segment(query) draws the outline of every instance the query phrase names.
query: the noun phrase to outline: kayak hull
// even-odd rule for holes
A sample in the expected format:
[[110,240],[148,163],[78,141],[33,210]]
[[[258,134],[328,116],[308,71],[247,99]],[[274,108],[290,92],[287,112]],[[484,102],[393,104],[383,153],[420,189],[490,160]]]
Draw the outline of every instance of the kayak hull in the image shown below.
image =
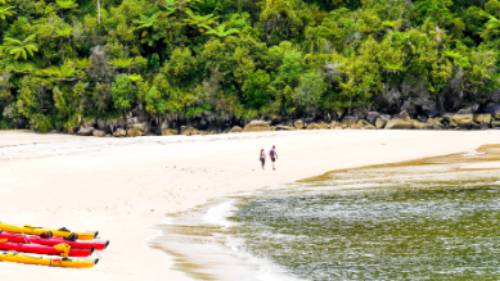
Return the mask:
[[38,257],[25,254],[9,253],[0,253],[0,262],[9,262],[26,264],[33,265],[48,266],[52,267],[73,268],[92,268],[98,263],[98,259],[88,260],[77,260],[62,258],[56,258]]
[[9,251],[13,251],[25,253],[39,254],[48,255],[55,255],[75,257],[87,257],[91,255],[94,249],[71,249],[66,253],[63,251],[58,249],[54,246],[47,246],[35,244],[27,244],[7,242],[0,242],[0,250]]
[[91,249],[102,250],[106,249],[109,244],[109,241],[71,241],[59,238],[42,238],[37,236],[27,235],[12,233],[4,232],[0,231],[0,239],[6,239],[10,242],[21,243],[30,243],[43,245],[48,246],[53,246],[64,243],[69,245],[73,249]]
[[96,238],[99,232],[73,232],[65,230],[58,230],[38,227],[26,226],[16,226],[3,223],[0,223],[0,230],[7,231],[7,232],[24,234],[41,236],[48,237],[54,237],[52,236],[58,237],[75,240],[77,239],[82,240],[92,240]]

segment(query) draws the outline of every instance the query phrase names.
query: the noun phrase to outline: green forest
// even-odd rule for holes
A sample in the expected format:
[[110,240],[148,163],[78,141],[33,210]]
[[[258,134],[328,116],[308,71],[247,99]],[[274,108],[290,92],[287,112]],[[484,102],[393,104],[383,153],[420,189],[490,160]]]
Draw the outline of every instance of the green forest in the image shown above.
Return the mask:
[[500,103],[498,64],[500,59],[500,0],[0,0],[0,128],[28,128],[42,133],[54,130],[74,133],[82,124],[136,118],[148,124],[153,132],[158,132],[164,123],[173,128],[187,125],[202,129],[216,128],[220,130],[258,119],[281,123],[300,118],[329,121],[350,116],[364,117],[370,110],[392,115],[406,111],[413,117],[424,118],[462,110],[478,113]]

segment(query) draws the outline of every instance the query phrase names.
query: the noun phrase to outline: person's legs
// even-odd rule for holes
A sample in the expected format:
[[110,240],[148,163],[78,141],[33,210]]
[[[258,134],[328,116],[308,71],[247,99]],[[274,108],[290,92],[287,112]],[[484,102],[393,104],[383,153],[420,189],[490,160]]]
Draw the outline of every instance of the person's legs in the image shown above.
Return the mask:
[[275,159],[272,159],[272,169],[275,170]]
[[265,169],[265,159],[261,159],[261,163],[262,169]]

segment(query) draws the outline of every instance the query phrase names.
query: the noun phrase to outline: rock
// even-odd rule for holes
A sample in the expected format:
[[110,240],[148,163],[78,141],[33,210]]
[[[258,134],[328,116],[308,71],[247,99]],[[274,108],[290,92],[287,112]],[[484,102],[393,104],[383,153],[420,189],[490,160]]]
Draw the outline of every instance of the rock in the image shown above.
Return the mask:
[[96,129],[95,129],[92,134],[93,134],[94,137],[104,137],[106,136],[106,132],[102,130]]
[[410,119],[392,118],[394,119],[389,120],[385,126],[385,129],[413,129],[414,127],[414,120]]
[[164,136],[168,136],[177,135],[177,130],[173,129],[166,128],[161,130],[161,135]]
[[305,124],[303,120],[299,119],[300,120],[296,120],[293,125],[295,128],[301,130],[299,129],[303,129],[305,128]]
[[330,125],[326,123],[322,122],[320,123],[312,123],[307,126],[307,129],[310,130],[327,129],[331,128],[330,127]]
[[267,131],[271,131],[272,129],[269,122],[264,121],[260,120],[254,120],[245,126],[244,131],[245,132],[254,132]]
[[500,104],[491,103],[487,105],[484,111],[486,113],[490,113],[494,119],[500,120]]
[[471,114],[455,114],[451,116],[451,123],[457,127],[461,128],[465,128],[469,129],[474,128],[478,126],[475,122],[474,124],[474,116]]
[[377,119],[378,117],[379,119],[380,114],[379,112],[371,111],[372,112],[368,112],[366,118],[368,122],[374,125]]
[[283,125],[278,125],[274,127],[274,130],[277,131],[290,131],[295,130],[295,128],[291,126]]
[[113,133],[113,136],[116,137],[126,137],[127,135],[127,131],[125,129],[121,128],[117,128]]
[[406,111],[401,111],[400,113],[395,116],[395,117],[403,120],[407,120],[411,119],[411,117],[409,113],[405,110]]
[[145,134],[145,132],[139,128],[137,128],[131,127],[133,128],[129,128],[126,132],[126,135],[129,137],[135,137],[144,136]]
[[443,118],[439,117],[436,117],[432,118],[428,118],[426,122],[429,128],[430,129],[442,129],[444,127],[443,124]]
[[202,132],[195,128],[191,126],[183,126],[181,129],[181,134],[184,135],[188,136],[201,135],[202,133]]
[[481,127],[490,127],[492,120],[492,115],[490,114],[476,114],[478,115],[474,115],[474,122],[478,123]]
[[342,120],[343,123],[350,127],[351,126],[357,122],[360,119],[354,116],[345,116]]
[[377,118],[375,122],[375,126],[377,129],[381,129],[385,128],[385,127],[387,123],[390,119],[390,116],[388,115],[382,114]]
[[475,104],[468,107],[460,109],[456,114],[459,115],[469,115],[474,113],[478,110],[479,106],[478,104]]
[[332,121],[330,124],[330,129],[343,129],[343,124],[337,121]]
[[491,124],[492,127],[495,128],[500,128],[500,120],[493,120]]
[[131,128],[136,129],[143,132],[144,133],[146,133],[148,131],[148,127],[147,123],[143,122],[139,122],[141,123],[134,123],[131,127]]
[[361,119],[363,120],[358,120],[356,123],[351,125],[350,128],[355,129],[376,129],[376,127],[369,122],[365,120]]
[[239,133],[243,132],[243,128],[239,126],[233,126],[230,131],[232,133]]
[[94,128],[89,126],[83,126],[81,127],[80,127],[78,131],[78,135],[83,136],[91,136],[94,130]]

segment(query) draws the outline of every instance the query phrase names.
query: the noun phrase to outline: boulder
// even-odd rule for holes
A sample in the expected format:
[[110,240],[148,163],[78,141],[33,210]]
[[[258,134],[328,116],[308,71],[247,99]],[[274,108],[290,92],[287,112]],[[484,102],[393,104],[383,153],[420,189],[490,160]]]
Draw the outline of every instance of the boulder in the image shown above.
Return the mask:
[[493,120],[491,124],[492,127],[495,128],[500,128],[500,120]]
[[188,136],[201,135],[202,133],[202,132],[195,128],[190,126],[183,126],[181,129],[181,134],[184,135]]
[[239,126],[233,126],[229,132],[232,133],[239,133],[243,132],[243,128]]
[[436,117],[432,118],[428,118],[426,123],[430,130],[431,129],[443,129],[443,118],[439,117]]
[[379,119],[380,113],[375,111],[370,111],[372,112],[368,112],[366,117],[367,121],[374,125],[377,119],[378,117]]
[[145,132],[139,128],[137,128],[131,127],[133,128],[129,128],[126,132],[126,135],[129,137],[135,137],[144,136],[145,134]]
[[94,128],[90,126],[84,126],[80,127],[77,134],[81,136],[91,136],[94,130]]
[[326,123],[322,122],[320,123],[310,123],[307,127],[308,130],[327,129],[331,128],[330,127],[330,125]]
[[295,130],[295,128],[291,126],[283,125],[278,125],[274,127],[274,130],[277,131],[290,131]]
[[385,126],[385,129],[414,129],[414,120],[410,119],[392,118],[394,119],[389,120]]
[[478,123],[481,127],[490,127],[492,120],[492,115],[490,114],[476,114],[478,115],[474,115],[474,122]]
[[453,126],[461,128],[465,128],[469,129],[472,128],[477,127],[477,125],[474,121],[474,118],[473,114],[455,114],[451,116],[451,121],[450,119],[452,126]]
[[469,107],[463,108],[457,111],[457,115],[470,115],[477,111],[479,107],[479,104],[474,104],[470,106]]
[[229,132],[232,133],[239,133],[243,132],[243,128],[239,126],[233,126],[230,130]]
[[303,120],[299,119],[295,121],[293,125],[295,128],[301,130],[299,129],[304,129],[306,126]]
[[104,137],[106,136],[106,132],[102,130],[96,129],[94,129],[92,135],[95,137]]
[[271,131],[272,129],[269,122],[264,121],[260,120],[254,120],[245,126],[244,131],[245,132],[254,132],[267,131]]
[[343,129],[343,124],[337,121],[332,121],[330,124],[330,129]]
[[404,120],[408,120],[412,118],[411,117],[409,113],[407,113],[409,112],[405,110],[403,111],[402,111],[394,117],[397,118]]
[[148,131],[148,127],[147,123],[143,122],[138,122],[140,123],[135,123],[130,127],[128,128],[131,128],[136,129],[145,133]]
[[168,128],[166,128],[161,130],[161,135],[164,136],[168,136],[177,135],[177,130]]
[[126,137],[127,135],[127,131],[125,129],[121,128],[117,128],[113,133],[113,136],[116,137]]
[[387,123],[390,119],[390,116],[388,115],[382,114],[377,118],[375,122],[375,126],[377,129],[381,129],[385,128],[385,127]]
[[351,126],[357,122],[360,119],[355,116],[345,116],[342,120],[343,123],[350,127]]
[[376,129],[376,127],[369,122],[365,120],[361,119],[363,120],[358,120],[356,123],[351,125],[350,128],[355,129]]

